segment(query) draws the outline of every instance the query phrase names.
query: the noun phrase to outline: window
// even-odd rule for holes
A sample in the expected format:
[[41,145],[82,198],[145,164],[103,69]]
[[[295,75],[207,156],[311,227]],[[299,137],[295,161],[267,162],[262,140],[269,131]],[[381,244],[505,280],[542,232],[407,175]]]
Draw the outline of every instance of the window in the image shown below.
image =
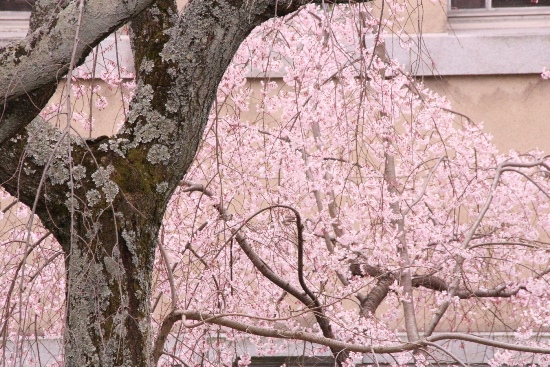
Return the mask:
[[35,1],[33,0],[0,0],[0,48],[11,42],[23,38],[27,33],[29,22],[30,12]]
[[530,28],[532,32],[538,30],[550,28],[550,0],[448,0],[448,7],[449,29],[455,30],[468,29],[498,29],[500,33],[507,30],[511,33],[520,34],[512,30],[521,30],[521,33],[525,33],[524,30]]
[[0,11],[31,11],[33,5],[35,1],[33,0],[4,0],[0,2]]
[[451,10],[468,9],[491,9],[506,8],[515,7],[522,8],[533,7],[550,6],[550,0],[451,0]]

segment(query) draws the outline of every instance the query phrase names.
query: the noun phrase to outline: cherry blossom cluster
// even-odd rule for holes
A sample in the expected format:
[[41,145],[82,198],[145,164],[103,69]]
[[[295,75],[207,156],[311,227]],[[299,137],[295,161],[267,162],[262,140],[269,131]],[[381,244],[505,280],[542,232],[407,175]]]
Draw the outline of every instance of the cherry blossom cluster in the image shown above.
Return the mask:
[[[386,58],[380,33],[399,18],[378,22],[367,6],[331,9],[309,6],[288,19],[276,19],[257,30],[241,47],[221,84],[201,149],[180,191],[176,192],[166,216],[162,245],[167,249],[176,284],[178,308],[214,312],[254,326],[323,334],[309,308],[263,274],[261,263],[294,287],[300,288],[300,271],[313,294],[318,298],[337,338],[363,345],[390,345],[400,342],[399,335],[406,332],[403,305],[412,302],[416,308],[415,320],[421,333],[428,329],[433,314],[444,308],[444,316],[436,322],[436,330],[479,332],[490,330],[523,330],[515,338],[525,344],[550,325],[547,285],[548,261],[544,255],[549,225],[549,161],[542,152],[499,154],[481,124],[453,112],[447,100],[429,90],[405,72],[399,64]],[[177,331],[171,353],[199,365],[229,365],[236,355],[245,355],[250,341],[261,355],[288,353],[294,344],[269,340],[204,322],[193,326],[189,321]],[[393,277],[382,302],[370,310],[360,301],[379,288],[383,276]],[[493,365],[529,360],[545,363],[545,357],[509,352],[494,355]],[[170,294],[163,260],[158,256],[158,293]],[[407,291],[398,279],[404,268],[411,273],[414,292]],[[304,242],[299,244],[296,214],[280,205],[291,207],[300,213]],[[306,354],[330,353],[327,348],[310,347]],[[402,353],[397,360],[404,364],[411,362],[412,353]],[[299,245],[304,247],[304,267],[298,265]],[[348,356],[350,365],[362,359],[362,354]],[[156,312],[167,314],[171,307],[164,303]],[[428,363],[416,355],[416,364]],[[256,255],[261,266],[251,260]]]

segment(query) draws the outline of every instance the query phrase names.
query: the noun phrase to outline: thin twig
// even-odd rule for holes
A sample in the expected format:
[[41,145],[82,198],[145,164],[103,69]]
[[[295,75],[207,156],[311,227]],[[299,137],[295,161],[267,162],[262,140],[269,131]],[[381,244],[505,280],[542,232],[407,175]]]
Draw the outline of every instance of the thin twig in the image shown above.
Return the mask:
[[434,343],[426,341],[425,342],[426,345],[431,346],[443,352],[448,355],[452,358],[463,367],[468,367],[468,365],[467,365],[452,353],[445,348],[435,343]]
[[20,201],[17,199],[15,199],[3,209],[2,210],[1,212],[5,214],[5,213],[18,203]]
[[169,261],[168,256],[165,250],[164,245],[164,225],[162,228],[160,241],[158,242],[160,251],[166,268],[171,294],[171,298],[172,310],[177,309],[178,300],[173,273]]

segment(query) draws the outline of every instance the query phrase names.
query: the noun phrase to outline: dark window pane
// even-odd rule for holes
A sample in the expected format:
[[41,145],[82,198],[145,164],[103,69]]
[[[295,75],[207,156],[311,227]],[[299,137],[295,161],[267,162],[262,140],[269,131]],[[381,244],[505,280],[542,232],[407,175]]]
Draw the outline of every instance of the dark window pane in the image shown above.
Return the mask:
[[279,367],[283,364],[286,364],[287,367],[334,367],[334,359],[329,357],[252,357],[252,362],[250,367]]
[[494,8],[515,7],[531,7],[546,6],[550,6],[550,0],[492,0],[492,5]]
[[0,0],[0,11],[28,11],[32,10],[32,5],[34,4],[34,0]]
[[461,9],[475,9],[484,8],[485,6],[485,1],[483,0],[451,0],[451,5],[452,9],[456,10]]

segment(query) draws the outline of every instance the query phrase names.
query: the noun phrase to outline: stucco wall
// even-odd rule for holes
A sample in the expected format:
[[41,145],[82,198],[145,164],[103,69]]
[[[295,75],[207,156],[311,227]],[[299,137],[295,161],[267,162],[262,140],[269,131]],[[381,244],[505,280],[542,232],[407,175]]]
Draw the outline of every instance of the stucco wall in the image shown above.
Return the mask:
[[488,75],[486,76],[449,76],[441,78],[426,78],[425,81],[428,86],[439,93],[445,95],[452,103],[453,109],[468,116],[473,120],[479,122],[483,121],[487,132],[494,136],[494,142],[502,153],[513,149],[523,153],[536,148],[550,153],[550,80],[544,80],[538,75]]

